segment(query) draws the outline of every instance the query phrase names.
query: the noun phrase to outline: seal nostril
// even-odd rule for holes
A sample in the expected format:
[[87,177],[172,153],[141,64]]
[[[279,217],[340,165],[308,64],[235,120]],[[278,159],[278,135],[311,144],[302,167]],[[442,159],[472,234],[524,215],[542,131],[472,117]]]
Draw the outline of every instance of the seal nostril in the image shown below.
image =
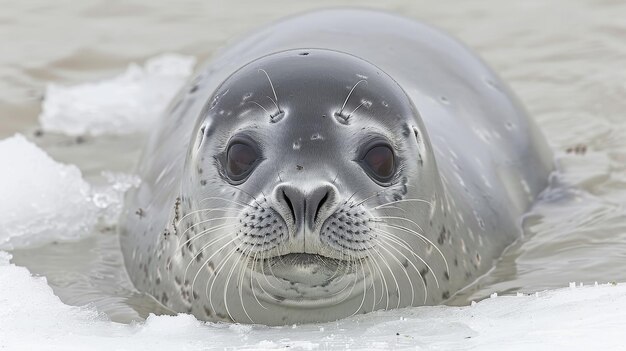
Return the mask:
[[315,208],[314,222],[316,222],[318,218],[320,211],[323,206],[327,201],[329,197],[329,192],[326,192],[325,194],[319,202],[316,209]]
[[283,189],[282,194],[282,196],[290,211],[293,223],[295,224],[296,220],[296,216],[293,204]]

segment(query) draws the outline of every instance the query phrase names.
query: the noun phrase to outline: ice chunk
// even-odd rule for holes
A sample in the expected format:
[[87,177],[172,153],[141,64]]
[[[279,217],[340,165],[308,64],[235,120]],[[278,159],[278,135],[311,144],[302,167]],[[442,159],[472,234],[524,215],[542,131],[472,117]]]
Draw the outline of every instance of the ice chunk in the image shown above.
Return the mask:
[[6,166],[0,174],[0,248],[4,249],[38,245],[54,241],[77,240],[90,234],[96,224],[100,222],[107,225],[114,225],[122,209],[124,192],[139,185],[139,180],[136,176],[107,172],[103,174],[108,181],[107,185],[95,188],[83,180],[80,170],[76,166],[58,163],[19,133],[14,136],[0,141],[0,163]]
[[100,209],[99,215],[102,222],[107,225],[112,226],[116,225],[123,207],[124,193],[134,187],[138,187],[140,183],[139,177],[135,175],[131,175],[123,173],[104,172],[102,174],[109,184],[102,187],[98,187],[93,190],[92,200],[95,206]]
[[21,135],[18,134],[10,138],[0,141],[0,162],[3,166],[3,170],[0,174],[0,214],[0,248],[18,247],[57,240],[77,239],[87,235],[96,222],[98,209],[91,200],[91,186],[83,180],[80,170],[74,166],[57,163],[44,152]]
[[171,54],[166,54],[149,59],[143,67],[132,63],[124,73],[111,79],[93,83],[86,83],[68,87],[50,83],[46,88],[45,98],[39,118],[42,128],[46,131],[76,135],[129,134],[147,129],[155,119],[161,114],[178,91],[192,73],[196,61],[193,57]]

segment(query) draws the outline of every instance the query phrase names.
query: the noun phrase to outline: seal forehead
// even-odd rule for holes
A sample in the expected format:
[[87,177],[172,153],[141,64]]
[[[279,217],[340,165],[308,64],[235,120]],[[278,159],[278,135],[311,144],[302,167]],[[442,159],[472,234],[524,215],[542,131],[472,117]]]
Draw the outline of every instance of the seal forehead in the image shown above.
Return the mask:
[[383,71],[369,62],[348,54],[330,50],[314,49],[300,49],[275,53],[250,62],[226,79],[215,94],[219,98],[218,109],[237,107],[233,114],[238,116],[263,113],[267,119],[276,122],[287,116],[297,119],[300,124],[310,120],[307,116],[324,117],[334,117],[344,124],[348,124],[350,117],[357,117],[356,112],[373,111],[368,117],[379,119],[411,114],[411,105],[407,96],[397,83]]

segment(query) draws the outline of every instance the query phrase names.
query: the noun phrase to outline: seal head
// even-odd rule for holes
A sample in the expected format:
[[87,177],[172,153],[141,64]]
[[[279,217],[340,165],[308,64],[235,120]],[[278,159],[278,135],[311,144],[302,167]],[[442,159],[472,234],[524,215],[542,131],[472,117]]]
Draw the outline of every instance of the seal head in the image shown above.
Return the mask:
[[[433,250],[432,242],[423,234],[419,223],[428,223],[438,184],[432,151],[417,111],[401,87],[390,77],[372,64],[348,54],[328,50],[310,49],[280,52],[255,60],[234,73],[214,92],[196,127],[196,141],[190,144],[181,191],[180,217],[174,229],[181,241],[172,259],[181,281],[190,281],[190,308],[199,305],[209,318],[219,315],[226,319],[271,324],[333,319],[377,309],[410,305],[428,300],[425,275],[430,269],[426,260]],[[277,310],[269,315],[265,309]]]

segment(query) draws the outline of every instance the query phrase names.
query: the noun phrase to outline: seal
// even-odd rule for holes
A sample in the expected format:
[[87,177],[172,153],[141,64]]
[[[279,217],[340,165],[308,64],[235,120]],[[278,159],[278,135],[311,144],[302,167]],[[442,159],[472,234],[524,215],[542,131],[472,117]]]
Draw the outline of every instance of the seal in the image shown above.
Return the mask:
[[546,185],[553,159],[544,139],[509,89],[476,55],[448,35],[419,22],[383,12],[341,9],[320,11],[289,18],[254,33],[223,50],[181,93],[152,133],[137,170],[143,181],[139,188],[129,193],[120,226],[120,239],[127,270],[136,288],[149,294],[173,311],[190,313],[203,320],[275,325],[327,321],[376,310],[440,303],[490,269],[503,250],[521,235],[521,217]]

